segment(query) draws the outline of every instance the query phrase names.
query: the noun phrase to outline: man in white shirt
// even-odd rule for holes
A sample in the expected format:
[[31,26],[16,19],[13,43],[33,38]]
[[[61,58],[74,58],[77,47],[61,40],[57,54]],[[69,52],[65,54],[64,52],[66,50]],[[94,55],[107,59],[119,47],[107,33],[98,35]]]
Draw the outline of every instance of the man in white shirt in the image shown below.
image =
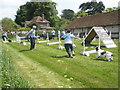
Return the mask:
[[[64,39],[64,44],[67,54],[68,52],[68,57],[73,58],[74,55],[75,57],[75,54],[73,46],[73,40],[74,38],[80,40],[80,38],[76,37],[72,34],[71,33],[70,31],[66,31],[68,32],[62,36]],[[70,51],[71,48],[71,52]],[[72,52],[72,54],[70,53]]]
[[30,50],[34,49],[35,45],[35,34],[36,26],[32,26],[34,27],[27,33],[27,37],[30,37]]

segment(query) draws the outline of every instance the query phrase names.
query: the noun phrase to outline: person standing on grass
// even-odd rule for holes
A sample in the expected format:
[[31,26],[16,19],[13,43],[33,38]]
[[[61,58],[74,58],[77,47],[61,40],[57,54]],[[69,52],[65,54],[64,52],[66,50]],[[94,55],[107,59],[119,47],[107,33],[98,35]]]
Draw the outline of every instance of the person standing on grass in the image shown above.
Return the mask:
[[55,30],[52,30],[51,35],[52,33],[52,38],[54,41],[55,34]]
[[31,30],[27,33],[27,37],[30,37],[30,50],[34,49],[35,45],[35,34],[36,26],[33,26]]
[[7,34],[7,32],[5,32],[4,34],[3,32],[2,38],[3,42],[6,42],[6,39],[8,39]]
[[46,41],[46,31],[43,31],[42,36],[44,41],[45,39]]
[[[68,57],[73,58],[74,55],[75,57],[75,54],[73,46],[73,40],[74,38],[80,40],[80,38],[76,37],[72,34],[71,33],[70,31],[66,31],[68,32],[61,37],[64,38],[64,44],[66,51],[68,55]],[[71,48],[71,52],[70,50]],[[72,55],[71,53],[72,51]]]

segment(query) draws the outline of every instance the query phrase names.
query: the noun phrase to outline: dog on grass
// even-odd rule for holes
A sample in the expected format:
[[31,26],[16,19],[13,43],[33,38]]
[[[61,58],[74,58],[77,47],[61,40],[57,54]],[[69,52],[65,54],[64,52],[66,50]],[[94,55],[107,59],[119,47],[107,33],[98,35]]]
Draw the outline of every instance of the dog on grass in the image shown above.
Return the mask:
[[96,52],[98,53],[96,57],[97,58],[105,58],[109,61],[112,61],[113,59],[113,53],[109,52],[110,51],[105,51],[101,49],[97,46],[96,47]]

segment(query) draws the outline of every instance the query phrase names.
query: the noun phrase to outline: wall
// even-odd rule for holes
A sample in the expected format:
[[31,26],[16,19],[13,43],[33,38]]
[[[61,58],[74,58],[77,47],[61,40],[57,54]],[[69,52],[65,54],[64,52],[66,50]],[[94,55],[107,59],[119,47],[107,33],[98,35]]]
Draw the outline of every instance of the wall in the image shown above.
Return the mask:
[[[120,25],[115,25],[111,26],[104,26],[104,29],[105,27],[108,31],[108,35],[111,31],[111,35],[114,40],[114,38],[118,39],[119,37],[119,32],[118,32],[120,28]],[[84,33],[88,33],[91,29],[92,27],[88,28],[82,28],[76,29],[72,29],[72,32],[76,35],[78,35],[79,32],[79,36],[82,37],[84,37],[82,36],[86,34]]]
[[104,27],[109,31],[107,32],[111,32],[111,37],[113,38],[117,38],[118,40],[119,36],[119,31],[118,33],[120,26],[120,25],[114,25],[112,26],[108,26]]
[[78,29],[74,29],[73,31],[74,35],[78,35],[79,32],[79,37],[81,37],[81,38],[91,30],[91,28],[82,28]]

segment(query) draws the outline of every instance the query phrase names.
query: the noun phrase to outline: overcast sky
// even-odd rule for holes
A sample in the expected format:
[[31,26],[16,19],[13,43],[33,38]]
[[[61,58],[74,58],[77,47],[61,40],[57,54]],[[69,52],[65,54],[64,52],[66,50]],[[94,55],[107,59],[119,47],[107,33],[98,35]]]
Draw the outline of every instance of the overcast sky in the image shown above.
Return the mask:
[[[10,18],[14,20],[15,19],[16,11],[18,10],[19,6],[24,4],[28,1],[31,1],[29,0],[0,0],[0,20],[5,17],[6,17]],[[92,1],[90,0],[51,0],[54,1],[57,3],[57,9],[59,13],[59,16],[61,14],[62,10],[67,9],[71,9],[76,12],[80,10],[78,9],[80,4],[85,3],[83,2]],[[106,8],[111,7],[117,7],[118,5],[118,3],[120,0],[97,0],[97,2],[102,1]]]

